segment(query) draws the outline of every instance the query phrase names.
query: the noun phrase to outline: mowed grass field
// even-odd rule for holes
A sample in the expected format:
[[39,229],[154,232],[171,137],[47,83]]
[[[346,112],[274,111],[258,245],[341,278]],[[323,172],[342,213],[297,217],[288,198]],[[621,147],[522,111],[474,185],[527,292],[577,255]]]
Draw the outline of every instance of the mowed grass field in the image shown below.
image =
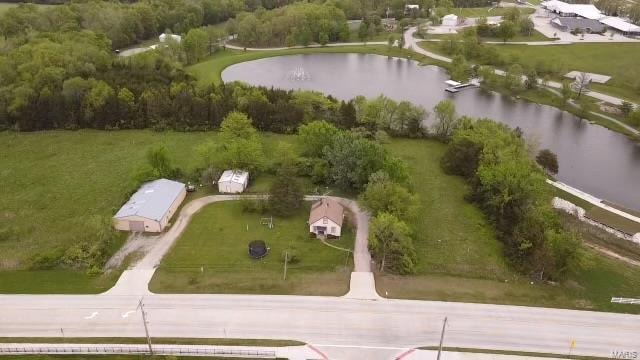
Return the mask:
[[[459,16],[468,18],[473,17],[480,17],[501,16],[505,15],[508,11],[510,7],[500,7],[496,8],[484,7],[479,8],[461,8],[453,9],[452,13]],[[536,11],[534,10],[536,9],[530,8],[519,7],[520,13],[524,15],[525,14],[530,14]]]
[[[310,202],[305,202],[304,208],[290,218],[273,218],[274,227],[270,229],[260,221],[270,214],[244,213],[240,202],[223,202],[209,205],[199,212],[162,262],[150,285],[151,291],[161,293],[227,293],[325,295],[341,296],[348,292],[350,274],[353,263],[351,253],[331,247],[310,236],[307,224]],[[270,249],[267,256],[259,260],[248,257],[248,243],[253,240],[263,240]],[[348,223],[339,239],[327,240],[331,245],[350,250],[354,245],[354,234]],[[298,261],[288,264],[286,281],[284,277],[284,251],[294,251]]]
[[524,65],[535,66],[538,62],[543,61],[552,64],[559,64],[566,67],[567,71],[575,70],[608,75],[613,77],[607,84],[595,84],[591,87],[597,91],[601,91],[636,102],[640,101],[640,91],[634,89],[640,85],[640,44],[634,43],[586,43],[582,44],[543,46],[511,45],[491,45],[511,63],[519,63]]
[[379,294],[394,298],[427,299],[454,301],[481,302],[631,312],[639,313],[640,309],[609,303],[612,296],[632,297],[640,291],[640,269],[604,257],[588,250],[584,269],[559,284],[531,284],[529,279],[516,273],[506,262],[502,254],[502,247],[488,221],[478,209],[463,198],[470,191],[462,178],[445,175],[440,168],[439,161],[445,150],[445,145],[434,141],[395,139],[387,146],[393,153],[406,160],[410,167],[413,190],[420,196],[420,216],[415,223],[415,244],[419,260],[418,273],[414,276],[393,276],[376,274],[376,284]]
[[[145,155],[149,147],[163,144],[169,151],[174,164],[189,172],[197,167],[199,161],[194,149],[201,143],[217,137],[216,133],[185,133],[141,131],[125,131],[111,132],[86,130],[74,132],[56,131],[33,133],[0,132],[0,181],[4,193],[0,200],[0,293],[100,292],[111,286],[116,278],[89,277],[83,271],[61,270],[30,271],[32,259],[40,255],[60,256],[70,245],[82,240],[88,231],[86,223],[92,217],[110,218],[135,190],[134,176],[146,162]],[[273,151],[278,141],[287,137],[263,134],[263,142],[267,152]],[[270,184],[266,175],[254,182],[255,191],[264,191]],[[126,238],[127,233],[121,233],[120,238],[111,248],[114,253]]]

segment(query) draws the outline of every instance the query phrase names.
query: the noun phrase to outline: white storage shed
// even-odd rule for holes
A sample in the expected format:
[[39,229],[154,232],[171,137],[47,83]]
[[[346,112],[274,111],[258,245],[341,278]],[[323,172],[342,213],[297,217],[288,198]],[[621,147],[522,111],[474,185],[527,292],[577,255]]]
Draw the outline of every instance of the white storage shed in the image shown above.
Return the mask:
[[241,170],[225,170],[222,174],[218,182],[218,189],[220,193],[241,193],[248,187],[249,174],[247,171]]

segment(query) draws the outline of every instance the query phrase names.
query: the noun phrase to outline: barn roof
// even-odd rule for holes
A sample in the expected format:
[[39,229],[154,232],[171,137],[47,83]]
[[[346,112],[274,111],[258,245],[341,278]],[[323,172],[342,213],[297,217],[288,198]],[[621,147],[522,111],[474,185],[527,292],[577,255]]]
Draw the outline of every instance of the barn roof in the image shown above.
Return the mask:
[[125,203],[115,215],[114,218],[123,218],[133,216],[138,216],[149,219],[158,221],[164,216],[176,199],[185,188],[185,184],[167,179],[159,179],[143,184],[137,192],[133,194],[127,203]]
[[309,219],[309,225],[325,217],[331,220],[338,225],[342,226],[344,211],[343,207],[336,201],[330,198],[323,198],[313,204],[311,208]]

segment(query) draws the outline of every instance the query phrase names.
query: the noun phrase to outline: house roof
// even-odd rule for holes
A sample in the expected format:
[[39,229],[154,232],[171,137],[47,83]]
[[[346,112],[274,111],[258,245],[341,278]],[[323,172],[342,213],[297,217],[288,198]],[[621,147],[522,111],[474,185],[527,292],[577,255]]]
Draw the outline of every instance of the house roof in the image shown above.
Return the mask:
[[163,42],[168,38],[170,38],[178,42],[181,42],[181,36],[176,34],[171,34],[161,33],[163,34],[159,35],[159,39],[162,43]]
[[326,217],[331,220],[338,225],[342,227],[343,220],[344,210],[342,206],[336,201],[330,198],[323,198],[313,204],[311,208],[309,219],[309,225],[317,221]]
[[591,19],[568,17],[557,17],[552,20],[552,22],[564,27],[567,27],[570,31],[577,28],[584,29],[589,28],[593,32],[597,33],[602,32],[606,30],[605,26],[596,20]]
[[243,184],[247,181],[249,174],[247,171],[241,170],[227,170],[222,173],[222,174],[218,182],[231,182],[236,183]]
[[143,184],[137,192],[132,195],[127,203],[125,203],[115,215],[114,218],[123,218],[133,216],[138,216],[158,221],[165,215],[176,199],[185,188],[185,184],[167,179],[160,179]]
[[457,20],[458,18],[458,16],[454,14],[450,14],[443,16],[442,20]]
[[617,17],[607,17],[599,20],[604,24],[620,31],[627,32],[640,32],[640,27],[630,23],[621,18]]

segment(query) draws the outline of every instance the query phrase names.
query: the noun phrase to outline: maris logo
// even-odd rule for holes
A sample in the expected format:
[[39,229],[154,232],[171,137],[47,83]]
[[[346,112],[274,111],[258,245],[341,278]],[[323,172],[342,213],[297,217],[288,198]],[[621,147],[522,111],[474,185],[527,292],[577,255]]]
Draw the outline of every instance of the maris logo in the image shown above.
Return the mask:
[[636,359],[640,359],[639,354],[637,351],[632,351],[620,350],[618,351],[612,351],[611,358],[614,359],[629,359],[633,360]]

